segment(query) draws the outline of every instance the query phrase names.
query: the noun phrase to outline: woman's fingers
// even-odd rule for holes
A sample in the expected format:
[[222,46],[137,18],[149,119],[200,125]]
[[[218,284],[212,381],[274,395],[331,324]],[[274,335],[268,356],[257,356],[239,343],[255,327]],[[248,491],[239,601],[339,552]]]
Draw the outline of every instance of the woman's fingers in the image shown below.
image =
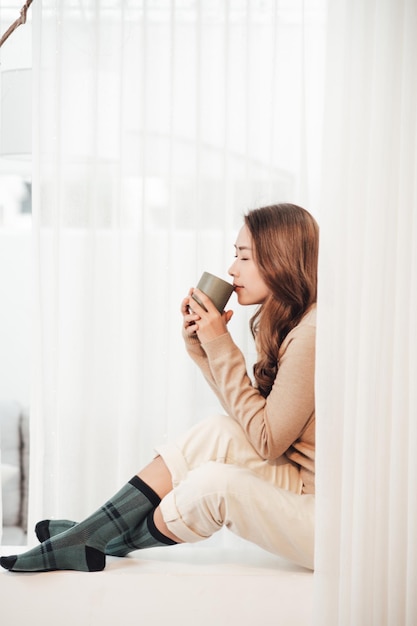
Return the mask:
[[190,296],[192,292],[192,289],[190,289],[189,295],[182,300],[181,305],[181,312],[183,316],[183,327],[185,331],[188,335],[192,335],[196,333],[197,329],[196,322],[201,318],[190,306]]

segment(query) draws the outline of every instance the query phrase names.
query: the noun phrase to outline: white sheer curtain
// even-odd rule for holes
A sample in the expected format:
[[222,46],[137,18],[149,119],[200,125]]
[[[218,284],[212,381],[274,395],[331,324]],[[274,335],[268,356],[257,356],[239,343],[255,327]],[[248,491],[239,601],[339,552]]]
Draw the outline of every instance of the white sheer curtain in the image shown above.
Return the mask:
[[[314,620],[317,625],[411,625],[417,618],[416,392],[417,224],[416,205],[417,155],[416,6],[414,0],[336,0],[329,3],[324,127],[323,196],[319,214],[322,76],[324,22],[322,2],[231,0],[227,1],[57,2],[43,0],[33,4],[36,85],[34,177],[36,288],[34,388],[32,415],[31,521],[44,515],[79,517],[101,501],[150,458],[153,443],[168,438],[218,407],[182,351],[178,306],[183,295],[205,268],[225,276],[241,214],[248,208],[276,200],[293,200],[318,213],[322,231],[318,351],[317,565]],[[238,311],[230,328],[251,362],[253,347],[247,339],[247,312]]]
[[[324,10],[322,1],[189,0],[40,0],[33,4],[35,95],[34,174],[35,290],[36,298],[30,508],[31,524],[44,515],[78,518],[97,506],[151,458],[153,446],[219,408],[210,392],[185,355],[180,334],[179,302],[204,269],[225,276],[233,255],[233,244],[245,210],[270,202],[290,200],[317,210],[322,99]],[[230,329],[252,363],[254,349],[248,335],[248,312],[237,310]]]
[[417,182],[417,6],[415,0],[336,0],[329,3],[326,94],[323,163],[324,191],[321,221],[321,243],[318,354],[317,545],[315,623],[319,626],[349,625],[354,626],[411,626],[417,623],[417,389]]

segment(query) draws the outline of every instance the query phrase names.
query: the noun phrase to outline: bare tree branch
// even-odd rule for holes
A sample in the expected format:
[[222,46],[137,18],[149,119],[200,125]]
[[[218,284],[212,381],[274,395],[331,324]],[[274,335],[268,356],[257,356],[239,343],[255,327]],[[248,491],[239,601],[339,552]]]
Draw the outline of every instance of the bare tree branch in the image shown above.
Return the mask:
[[0,40],[0,48],[3,44],[19,25],[26,23],[26,17],[27,11],[31,4],[33,0],[27,0],[27,1],[20,11],[20,16],[9,28],[3,35]]

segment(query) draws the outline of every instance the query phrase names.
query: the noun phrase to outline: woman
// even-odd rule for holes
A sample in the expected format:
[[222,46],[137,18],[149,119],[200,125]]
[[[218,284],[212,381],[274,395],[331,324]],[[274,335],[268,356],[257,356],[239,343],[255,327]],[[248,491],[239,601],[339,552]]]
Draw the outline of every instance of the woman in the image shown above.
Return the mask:
[[[314,546],[314,479],[315,433],[314,378],[315,342],[315,307],[317,288],[318,228],[311,214],[299,207],[288,203],[252,210],[246,215],[235,245],[236,258],[230,269],[239,305],[260,305],[251,321],[251,330],[256,342],[258,357],[253,371],[254,384],[248,376],[244,357],[226,329],[233,311],[220,314],[205,294],[193,288],[182,302],[183,332],[187,351],[199,367],[227,413],[201,422],[173,443],[157,448],[154,460],[134,477],[110,500],[83,522],[43,520],[35,527],[41,545],[18,556],[1,557],[1,566],[12,571],[44,571],[60,569],[99,571],[105,567],[106,554],[124,556],[134,549],[199,541],[210,536],[224,525],[238,535],[294,562],[312,569]],[[204,306],[191,299],[193,292]]]

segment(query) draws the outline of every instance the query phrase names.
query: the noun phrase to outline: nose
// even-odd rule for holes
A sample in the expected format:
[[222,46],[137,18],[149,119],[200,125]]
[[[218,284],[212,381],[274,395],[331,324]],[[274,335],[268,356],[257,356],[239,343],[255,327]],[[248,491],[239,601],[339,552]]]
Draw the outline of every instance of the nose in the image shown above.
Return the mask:
[[235,277],[237,274],[238,273],[235,266],[236,266],[236,262],[235,260],[228,270],[228,274],[231,276]]

